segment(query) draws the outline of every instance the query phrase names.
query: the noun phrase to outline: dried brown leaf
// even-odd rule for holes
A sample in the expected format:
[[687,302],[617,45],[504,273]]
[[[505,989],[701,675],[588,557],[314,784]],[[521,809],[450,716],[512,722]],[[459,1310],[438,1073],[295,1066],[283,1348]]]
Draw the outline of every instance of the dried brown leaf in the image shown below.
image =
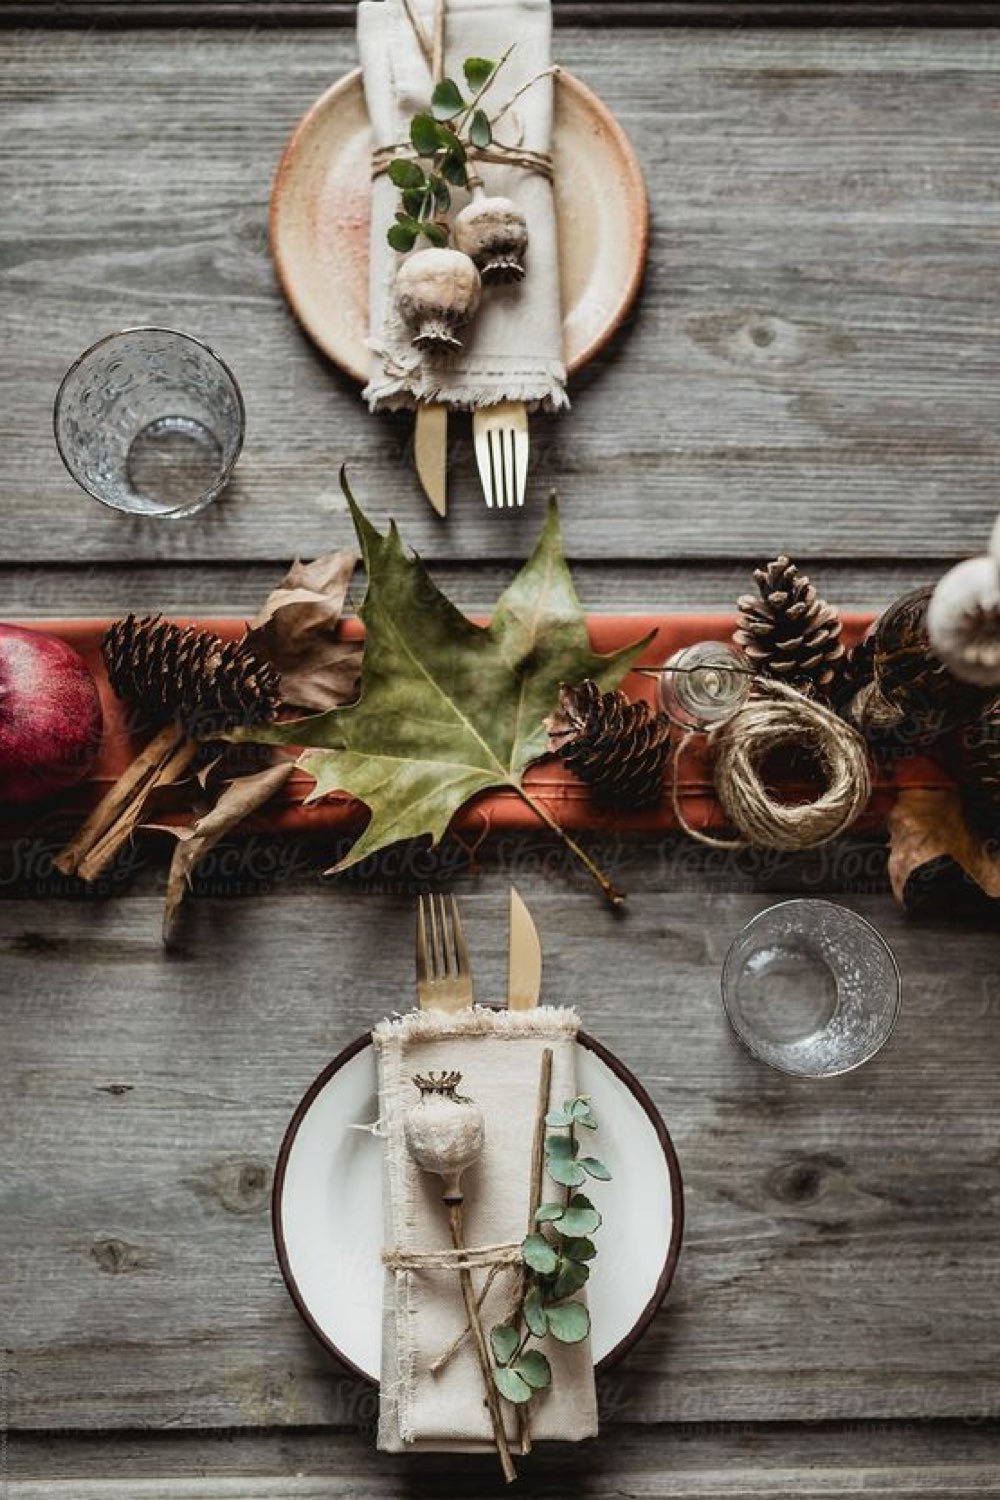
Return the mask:
[[163,943],[168,947],[172,945],[181,905],[198,861],[229,832],[262,806],[282,787],[295,767],[289,758],[258,772],[237,778],[227,785],[212,808],[187,827],[167,829],[178,838],[170,866],[163,917]]
[[894,895],[903,906],[914,905],[912,889],[921,872],[938,862],[944,867],[949,862],[961,868],[989,898],[1000,898],[1000,860],[996,847],[986,844],[967,823],[959,788],[930,789],[906,788],[901,790],[887,820],[890,837],[889,875]]
[[291,707],[321,711],[355,700],[360,682],[361,643],[338,640],[337,629],[358,558],[354,551],[342,550],[326,554],[308,564],[296,560],[249,626],[247,642],[255,652],[268,660],[280,674],[282,700]]

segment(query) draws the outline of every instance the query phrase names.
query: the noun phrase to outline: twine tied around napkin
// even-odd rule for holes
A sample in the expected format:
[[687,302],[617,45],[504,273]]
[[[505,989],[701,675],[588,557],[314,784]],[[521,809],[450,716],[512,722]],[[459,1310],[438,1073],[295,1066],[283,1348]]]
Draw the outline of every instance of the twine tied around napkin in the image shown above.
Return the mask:
[[[432,11],[434,0],[361,0],[358,9],[358,37],[373,144],[372,210],[369,267],[369,341],[374,353],[372,374],[364,394],[372,410],[411,408],[422,402],[437,402],[465,410],[515,400],[551,411],[567,407],[556,222],[550,159],[553,107],[550,0],[448,0],[446,35],[443,5]],[[475,155],[492,194],[512,197],[523,211],[529,228],[528,274],[515,286],[489,288],[473,324],[462,332],[463,348],[455,353],[428,356],[415,349],[395,304],[394,285],[400,258],[385,240],[399,200],[385,172],[415,113],[427,110],[435,76],[468,56],[502,56],[516,42],[503,71],[514,92],[499,115],[517,118],[517,144],[496,143]],[[455,207],[461,208],[465,190],[454,189]]]
[[[552,1049],[552,1097],[575,1097],[577,1015],[568,1008],[541,1007],[526,1013],[477,1009],[457,1013],[415,1012],[382,1023],[372,1032],[379,1074],[380,1116],[385,1124],[383,1209],[386,1269],[378,1442],[381,1450],[489,1451],[493,1437],[476,1355],[465,1333],[467,1317],[456,1273],[458,1265],[488,1273],[477,1295],[484,1328],[504,1322],[514,1297],[515,1246],[519,1248],[528,1218],[537,1086],[542,1051]],[[404,1118],[413,1101],[413,1074],[457,1067],[486,1120],[483,1155],[462,1179],[468,1251],[454,1251],[441,1207],[440,1187],[409,1158],[404,1139]],[[583,1439],[598,1431],[593,1363],[589,1340],[547,1349],[553,1369],[552,1385],[533,1402],[532,1432],[537,1439]],[[508,1407],[504,1414],[509,1442],[517,1439],[516,1409]]]

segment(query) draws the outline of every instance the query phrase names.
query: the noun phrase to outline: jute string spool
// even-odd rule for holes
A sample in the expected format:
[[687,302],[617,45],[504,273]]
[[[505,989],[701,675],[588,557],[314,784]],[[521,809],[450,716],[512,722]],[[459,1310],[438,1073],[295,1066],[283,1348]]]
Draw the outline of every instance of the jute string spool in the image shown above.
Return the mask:
[[[689,731],[674,757],[673,804],[679,823],[690,836],[710,847],[736,849],[754,845],[789,851],[802,850],[820,845],[846,831],[862,813],[873,791],[866,745],[861,735],[829,709],[780,681],[760,678],[755,685],[756,695],[707,735],[716,750],[714,780],[716,792],[729,821],[742,837],[727,840],[695,829],[687,821],[680,806],[679,769],[684,750],[697,730]],[[776,798],[762,780],[761,771],[769,758],[782,749],[804,750],[811,756],[825,779],[825,787],[818,797],[803,803],[789,803]]]

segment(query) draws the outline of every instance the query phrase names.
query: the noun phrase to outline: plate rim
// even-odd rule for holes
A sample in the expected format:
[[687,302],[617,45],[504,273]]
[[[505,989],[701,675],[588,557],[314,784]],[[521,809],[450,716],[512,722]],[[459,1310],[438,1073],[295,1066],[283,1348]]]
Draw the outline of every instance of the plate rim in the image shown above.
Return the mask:
[[[648,193],[642,168],[629,136],[611,109],[594,90],[567,68],[561,67],[555,77],[556,88],[564,87],[593,112],[604,130],[611,136],[627,167],[627,178],[636,191],[638,214],[638,252],[626,287],[602,328],[567,365],[567,377],[572,378],[597,356],[618,333],[636,302],[647,266],[651,228],[651,213]],[[287,266],[278,246],[278,223],[284,190],[298,146],[315,120],[341,95],[362,80],[362,68],[356,67],[340,77],[317,97],[293,127],[276,169],[269,202],[268,235],[271,257],[282,294],[304,333],[341,372],[357,383],[364,384],[368,377],[357,372],[333,352],[327,340],[317,337],[304,318],[292,288]]]
[[[674,1278],[682,1246],[684,1226],[684,1192],[678,1157],[666,1124],[647,1090],[633,1073],[607,1046],[582,1030],[575,1039],[594,1054],[619,1078],[640,1105],[653,1127],[666,1162],[671,1189],[672,1211],[671,1233],[667,1251],[653,1292],[630,1330],[595,1364],[595,1375],[600,1375],[620,1361],[642,1338],[665,1299]],[[353,1375],[378,1389],[380,1382],[350,1359],[322,1329],[306,1304],[291,1267],[282,1223],[281,1206],[290,1153],[302,1122],[319,1093],[336,1074],[371,1043],[371,1032],[365,1032],[342,1049],[318,1074],[301,1097],[286,1128],[277,1157],[271,1193],[271,1225],[274,1247],[285,1286],[299,1315],[318,1343]]]

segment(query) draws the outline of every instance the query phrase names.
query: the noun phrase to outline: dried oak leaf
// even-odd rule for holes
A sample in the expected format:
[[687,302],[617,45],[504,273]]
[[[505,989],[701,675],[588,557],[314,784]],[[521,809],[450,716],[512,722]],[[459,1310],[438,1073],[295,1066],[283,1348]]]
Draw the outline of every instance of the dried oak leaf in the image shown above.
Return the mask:
[[420,558],[406,553],[394,523],[385,535],[377,531],[359,508],[341,476],[369,577],[361,613],[366,629],[361,695],[355,704],[306,719],[253,727],[232,737],[304,748],[300,765],[316,780],[313,799],[338,790],[362,800],[372,812],[369,824],[336,869],[340,871],[401,840],[427,838],[436,845],[457,811],[474,795],[500,787],[517,793],[568,842],[613,901],[622,898],[521,785],[525,769],[547,752],[546,720],[563,682],[591,677],[605,690],[616,685],[648,644],[649,636],[607,656],[591,650],[585,616],[563,553],[557,511],[552,504],[536,549],[499,600],[488,627],[473,623],[435,586]]
[[1000,848],[983,840],[969,825],[965,817],[960,790],[956,787],[939,789],[907,788],[901,790],[887,820],[890,838],[889,875],[894,895],[903,907],[912,910],[933,905],[940,911],[1000,898]]
[[178,838],[169,871],[163,918],[162,934],[164,945],[170,947],[174,940],[179,912],[194,870],[201,858],[229,832],[268,801],[286,782],[295,765],[289,758],[258,772],[242,776],[228,783],[212,808],[186,827],[168,829]]
[[334,551],[306,564],[296,559],[281,583],[273,590],[248,628],[247,644],[259,655],[267,659],[280,674],[282,701],[292,707],[321,711],[353,701],[358,696],[362,643],[338,640],[337,629],[358,558],[354,551]]

